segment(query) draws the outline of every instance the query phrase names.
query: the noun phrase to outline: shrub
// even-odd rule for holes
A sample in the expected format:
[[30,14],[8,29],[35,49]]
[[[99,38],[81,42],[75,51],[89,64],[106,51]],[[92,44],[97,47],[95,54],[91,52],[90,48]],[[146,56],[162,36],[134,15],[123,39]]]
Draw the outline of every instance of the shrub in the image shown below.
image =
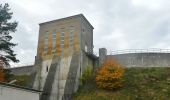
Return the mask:
[[97,71],[96,78],[96,83],[99,88],[109,89],[111,90],[116,89],[122,87],[123,81],[122,82],[122,77],[124,73],[124,68],[114,60],[113,59],[109,59],[105,61]]
[[84,70],[80,78],[81,84],[82,84],[86,83],[88,79],[92,76],[92,67],[88,65],[87,65]]

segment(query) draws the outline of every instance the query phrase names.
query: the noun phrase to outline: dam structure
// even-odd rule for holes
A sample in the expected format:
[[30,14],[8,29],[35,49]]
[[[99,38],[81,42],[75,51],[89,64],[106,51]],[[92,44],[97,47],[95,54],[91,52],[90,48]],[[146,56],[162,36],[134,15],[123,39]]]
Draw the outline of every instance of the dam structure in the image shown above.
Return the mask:
[[32,89],[41,92],[38,100],[71,100],[73,94],[78,90],[80,83],[80,79],[85,69],[89,67],[95,71],[100,65],[104,63],[104,61],[111,58],[116,60],[117,62],[126,67],[170,67],[170,50],[162,49],[146,49],[124,50],[112,51],[109,55],[106,48],[100,48],[98,57],[94,54],[93,49],[94,48],[93,41],[93,27],[90,23],[84,16],[83,14],[79,14],[72,16],[55,20],[42,23],[39,24],[39,32],[37,52],[35,59],[34,65],[27,66],[23,67],[10,69],[13,74],[17,75],[21,75],[26,74],[30,76],[28,87]]
[[99,61],[101,65],[104,61],[104,60],[109,59],[113,59],[115,60],[122,65],[126,67],[170,67],[170,49],[155,49],[157,48],[151,49],[136,49],[124,50],[120,50],[109,52],[111,53],[107,55],[107,49],[105,48],[100,48],[99,51]]
[[40,100],[70,100],[73,93],[77,91],[79,84],[79,80],[84,70],[87,66],[89,66],[93,68],[96,64],[97,58],[93,53],[93,27],[85,17],[81,14],[77,15],[51,21],[42,23],[40,23],[38,43],[37,54],[35,58],[35,63],[33,67],[31,75],[30,74],[31,80],[30,87],[37,90],[43,91],[40,97]]

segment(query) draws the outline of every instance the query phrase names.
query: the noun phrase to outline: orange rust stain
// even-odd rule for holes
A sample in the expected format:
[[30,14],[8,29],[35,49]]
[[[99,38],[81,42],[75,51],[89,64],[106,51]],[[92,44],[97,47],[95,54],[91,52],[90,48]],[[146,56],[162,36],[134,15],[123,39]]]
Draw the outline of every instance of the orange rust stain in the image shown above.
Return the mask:
[[74,49],[74,53],[80,52],[79,51],[79,41],[78,34],[76,32],[74,35],[74,43],[73,47]]
[[60,33],[58,31],[56,34],[56,53],[58,56],[61,52],[60,41]]
[[68,31],[65,32],[64,43],[64,57],[67,57],[68,55],[68,54],[69,50],[68,52],[69,46],[69,35]]

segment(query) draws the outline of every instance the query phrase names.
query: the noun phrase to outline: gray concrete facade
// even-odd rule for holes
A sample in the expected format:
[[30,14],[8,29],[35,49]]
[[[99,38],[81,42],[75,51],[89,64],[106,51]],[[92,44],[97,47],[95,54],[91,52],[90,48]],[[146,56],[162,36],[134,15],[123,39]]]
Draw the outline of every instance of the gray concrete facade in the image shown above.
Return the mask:
[[25,66],[12,68],[8,68],[11,72],[9,73],[16,75],[30,75],[32,73],[33,65],[29,65]]
[[100,48],[99,51],[99,65],[103,64],[104,60],[106,59],[107,53],[107,49],[105,48]]
[[121,54],[107,55],[107,49],[105,48],[100,48],[99,51],[99,64],[102,64],[104,60],[111,59],[116,60],[117,62],[125,67],[170,67],[170,53],[165,52],[161,52],[163,49],[159,52],[158,50],[157,52],[145,50],[148,52],[142,52],[134,53],[136,52],[127,53],[125,52]]
[[130,54],[125,54],[111,55],[107,55],[107,59],[110,58],[112,58],[116,60],[121,64],[126,67],[170,67],[170,53],[128,53]]

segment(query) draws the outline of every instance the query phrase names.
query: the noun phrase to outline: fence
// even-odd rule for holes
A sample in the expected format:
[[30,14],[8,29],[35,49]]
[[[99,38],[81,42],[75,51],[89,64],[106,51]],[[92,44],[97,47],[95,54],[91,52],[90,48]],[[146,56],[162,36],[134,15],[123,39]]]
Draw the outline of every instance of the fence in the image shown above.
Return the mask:
[[111,55],[123,54],[134,53],[170,53],[170,49],[161,49],[155,48],[152,48],[148,49],[129,49],[121,50],[109,51],[108,53]]

